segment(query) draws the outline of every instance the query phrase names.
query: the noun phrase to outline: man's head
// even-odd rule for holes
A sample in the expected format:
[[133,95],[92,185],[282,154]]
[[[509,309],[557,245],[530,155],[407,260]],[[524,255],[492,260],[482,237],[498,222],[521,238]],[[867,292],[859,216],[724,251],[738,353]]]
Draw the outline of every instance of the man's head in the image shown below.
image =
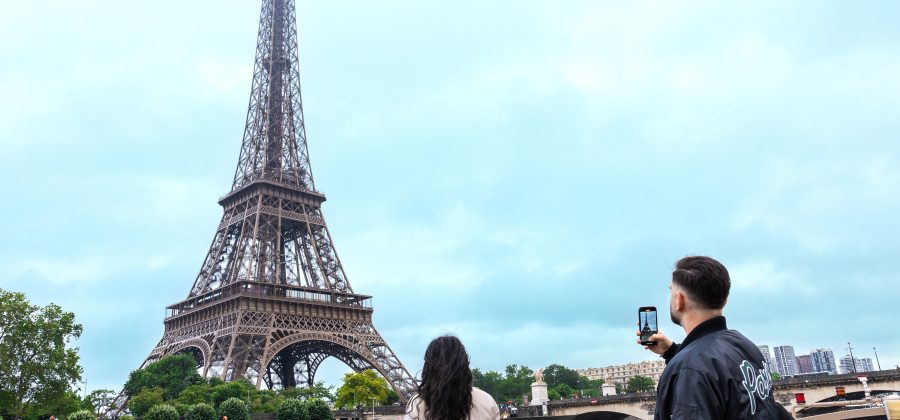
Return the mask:
[[684,257],[676,263],[676,267],[672,275],[670,302],[670,312],[672,321],[680,326],[685,313],[702,313],[720,311],[726,305],[731,283],[727,269],[719,262],[709,257],[701,256]]

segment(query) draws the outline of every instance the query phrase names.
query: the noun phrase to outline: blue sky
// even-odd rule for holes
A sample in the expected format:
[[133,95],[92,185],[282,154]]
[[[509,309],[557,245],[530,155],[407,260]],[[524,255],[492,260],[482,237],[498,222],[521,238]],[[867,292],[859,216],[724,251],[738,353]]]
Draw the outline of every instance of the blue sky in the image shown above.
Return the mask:
[[[730,324],[761,345],[794,345],[798,355],[825,346],[841,357],[849,340],[856,356],[871,357],[877,345],[882,367],[900,365],[899,310],[900,156],[900,36],[896,26],[900,5],[895,2],[565,2],[298,2],[302,83],[312,165],[318,187],[329,196],[323,211],[354,290],[374,296],[376,326],[411,370],[419,371],[425,346],[436,335],[453,331],[467,344],[475,367],[500,370],[508,363],[591,367],[652,358],[632,341],[636,309],[649,304],[660,308],[660,328],[679,340],[684,336],[665,316],[672,264],[684,255],[705,254],[719,258],[732,272],[733,290],[726,312]],[[35,303],[55,302],[76,313],[86,329],[79,342],[88,388],[118,388],[161,337],[164,306],[186,297],[222,213],[216,199],[228,191],[238,155],[248,98],[259,8],[258,1],[94,1],[9,2],[0,14],[0,188],[4,240],[0,242],[0,288],[25,292]],[[335,361],[325,365],[324,378],[334,384],[345,368]]]

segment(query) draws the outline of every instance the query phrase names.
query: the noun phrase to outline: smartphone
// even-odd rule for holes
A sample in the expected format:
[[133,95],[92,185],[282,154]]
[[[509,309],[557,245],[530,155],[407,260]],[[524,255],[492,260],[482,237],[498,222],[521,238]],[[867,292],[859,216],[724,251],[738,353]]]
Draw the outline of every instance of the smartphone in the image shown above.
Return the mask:
[[653,306],[649,306],[647,307],[639,307],[640,341],[642,345],[655,345],[657,341],[651,341],[650,337],[658,332],[657,315],[657,309]]

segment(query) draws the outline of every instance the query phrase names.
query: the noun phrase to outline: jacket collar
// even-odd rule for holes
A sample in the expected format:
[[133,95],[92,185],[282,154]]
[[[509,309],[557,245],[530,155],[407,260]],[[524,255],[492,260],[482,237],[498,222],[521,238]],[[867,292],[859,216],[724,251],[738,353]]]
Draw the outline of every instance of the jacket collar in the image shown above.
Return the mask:
[[691,343],[709,334],[720,331],[727,330],[726,320],[724,316],[718,316],[705,321],[694,328],[687,336],[680,347],[684,348]]

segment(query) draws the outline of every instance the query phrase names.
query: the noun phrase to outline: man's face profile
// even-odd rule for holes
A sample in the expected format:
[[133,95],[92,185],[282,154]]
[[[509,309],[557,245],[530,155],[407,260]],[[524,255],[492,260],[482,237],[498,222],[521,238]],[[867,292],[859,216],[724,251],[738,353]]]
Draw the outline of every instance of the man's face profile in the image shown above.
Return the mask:
[[676,300],[678,289],[673,283],[669,285],[670,293],[670,300],[669,304],[670,308],[670,317],[673,323],[677,325],[681,326],[681,317],[680,313],[676,311]]

